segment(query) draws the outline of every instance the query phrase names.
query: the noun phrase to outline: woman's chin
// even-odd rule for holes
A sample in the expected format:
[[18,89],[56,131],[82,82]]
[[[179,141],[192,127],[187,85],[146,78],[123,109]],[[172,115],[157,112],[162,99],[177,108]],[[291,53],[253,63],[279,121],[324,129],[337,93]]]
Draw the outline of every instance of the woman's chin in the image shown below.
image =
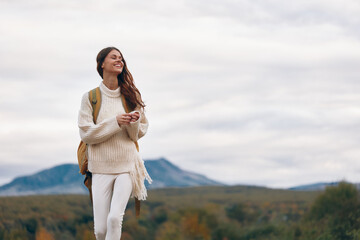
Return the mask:
[[118,75],[122,73],[122,70],[114,70],[116,71],[112,71],[112,74]]

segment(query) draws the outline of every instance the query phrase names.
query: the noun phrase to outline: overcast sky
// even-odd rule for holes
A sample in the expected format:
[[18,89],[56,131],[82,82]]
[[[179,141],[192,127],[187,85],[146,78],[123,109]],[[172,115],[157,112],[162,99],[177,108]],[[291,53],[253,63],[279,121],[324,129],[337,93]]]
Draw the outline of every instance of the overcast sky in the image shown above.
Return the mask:
[[63,163],[77,163],[76,152],[80,139],[76,122],[82,94],[100,84],[101,79],[96,71],[96,55],[103,47],[114,46],[121,50],[146,104],[146,113],[150,123],[148,133],[140,142],[141,154],[145,160],[164,157],[184,169],[194,171],[228,184],[252,184],[273,187],[285,187],[322,181],[335,181],[344,179],[360,183],[360,2],[356,0],[337,1],[333,0],[290,1],[216,0],[95,1],[91,0],[62,1],[57,0],[0,0],[0,184],[6,183],[16,176],[27,174]]

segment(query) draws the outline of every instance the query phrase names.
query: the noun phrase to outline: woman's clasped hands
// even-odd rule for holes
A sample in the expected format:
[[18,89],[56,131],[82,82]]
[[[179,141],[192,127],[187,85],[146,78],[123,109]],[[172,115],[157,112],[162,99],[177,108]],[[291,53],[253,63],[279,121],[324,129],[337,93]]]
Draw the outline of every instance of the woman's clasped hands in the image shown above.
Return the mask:
[[116,117],[117,123],[118,121],[119,126],[124,125],[129,125],[131,121],[132,122],[136,122],[140,117],[140,113],[136,111],[137,112],[126,113],[117,115]]

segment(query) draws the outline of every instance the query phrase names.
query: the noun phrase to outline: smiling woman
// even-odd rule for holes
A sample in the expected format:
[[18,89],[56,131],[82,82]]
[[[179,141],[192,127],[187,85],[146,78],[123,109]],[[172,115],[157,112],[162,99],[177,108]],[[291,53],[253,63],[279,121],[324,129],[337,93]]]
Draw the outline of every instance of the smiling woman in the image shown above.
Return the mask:
[[[144,183],[145,177],[151,184],[151,179],[138,152],[137,140],[147,134],[148,122],[144,112],[145,105],[141,98],[141,94],[134,84],[133,78],[127,67],[125,59],[119,50],[113,47],[109,47],[100,51],[97,57],[97,71],[103,80],[98,88],[94,92],[98,92],[101,98],[92,99],[90,92],[86,92],[83,96],[78,121],[81,139],[87,144],[88,168],[88,176],[92,177],[92,195],[95,233],[97,240],[120,239],[123,218],[128,200],[132,196],[139,200],[146,200],[147,194]],[[95,104],[101,105],[97,115],[94,115]]]

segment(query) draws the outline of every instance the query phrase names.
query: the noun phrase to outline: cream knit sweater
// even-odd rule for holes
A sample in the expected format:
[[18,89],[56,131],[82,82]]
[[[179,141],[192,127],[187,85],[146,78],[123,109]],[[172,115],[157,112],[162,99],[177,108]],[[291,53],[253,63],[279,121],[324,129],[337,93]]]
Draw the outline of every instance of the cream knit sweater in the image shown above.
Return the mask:
[[91,173],[114,174],[128,172],[132,178],[133,186],[133,191],[132,196],[136,197],[140,200],[145,200],[147,195],[144,183],[145,177],[151,184],[151,179],[147,173],[146,169],[140,155],[135,146],[134,141],[136,141],[145,135],[148,128],[148,121],[141,107],[134,110],[140,113],[140,118],[135,122],[131,122],[130,125],[119,125],[116,120],[116,116],[125,112],[120,95],[120,88],[113,90],[108,89],[103,83],[100,84],[101,98],[101,105],[96,124],[93,123],[92,108],[89,98],[88,91],[83,95],[78,118],[78,124],[82,141],[88,144],[88,168]]

